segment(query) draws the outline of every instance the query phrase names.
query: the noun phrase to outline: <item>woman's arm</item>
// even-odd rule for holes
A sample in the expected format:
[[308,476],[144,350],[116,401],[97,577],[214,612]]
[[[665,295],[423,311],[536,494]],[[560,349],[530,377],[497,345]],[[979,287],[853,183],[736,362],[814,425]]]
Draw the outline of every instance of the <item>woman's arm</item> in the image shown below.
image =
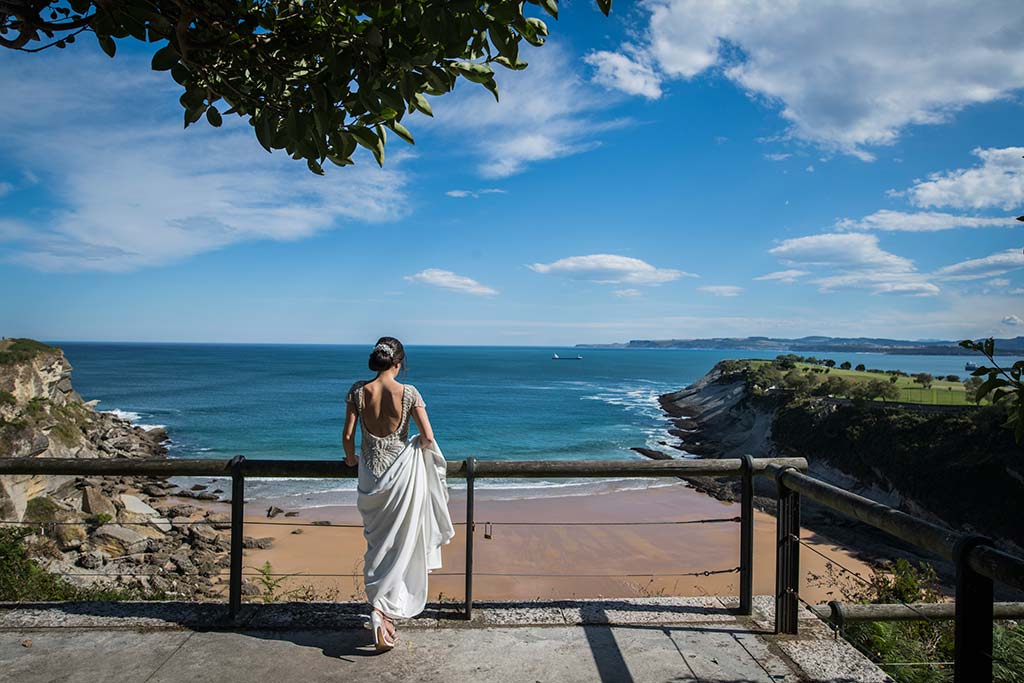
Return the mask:
[[342,438],[346,465],[353,467],[358,466],[358,460],[355,451],[355,434],[357,422],[357,414],[354,406],[350,401],[347,406]]
[[430,422],[425,407],[418,406],[413,409],[412,415],[416,423],[420,436],[421,446],[428,449],[434,442],[434,436]]

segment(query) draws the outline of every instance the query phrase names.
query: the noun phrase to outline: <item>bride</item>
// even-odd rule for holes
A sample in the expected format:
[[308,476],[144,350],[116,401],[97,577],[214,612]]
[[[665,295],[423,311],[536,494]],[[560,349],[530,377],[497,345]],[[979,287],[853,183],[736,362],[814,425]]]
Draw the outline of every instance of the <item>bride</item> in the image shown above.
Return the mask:
[[[372,609],[371,622],[376,650],[385,651],[394,648],[397,634],[393,619],[413,617],[423,611],[427,596],[427,576],[430,570],[442,567],[440,546],[449,542],[455,533],[447,507],[446,462],[435,441],[423,399],[415,387],[395,380],[405,361],[404,347],[397,338],[381,337],[369,355],[369,369],[378,373],[374,379],[353,384],[346,397],[347,407],[343,435],[346,465],[358,467],[358,507],[363,520],[367,549],[364,559],[365,590]],[[356,455],[355,436],[357,423],[361,427],[359,456]],[[409,438],[410,417],[415,421],[419,434]]]

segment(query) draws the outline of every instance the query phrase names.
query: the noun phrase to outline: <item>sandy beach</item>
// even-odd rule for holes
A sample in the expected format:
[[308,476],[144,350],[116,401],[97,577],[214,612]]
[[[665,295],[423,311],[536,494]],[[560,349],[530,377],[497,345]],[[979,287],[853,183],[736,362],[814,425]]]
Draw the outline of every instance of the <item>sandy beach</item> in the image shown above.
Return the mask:
[[[702,575],[704,571],[732,570],[738,566],[739,505],[715,500],[679,482],[655,488],[569,496],[551,496],[514,500],[479,500],[476,505],[474,598],[478,600],[514,600],[646,596],[737,595],[739,574],[733,572]],[[298,511],[299,516],[268,519],[265,515],[247,514],[245,536],[273,539],[270,548],[245,550],[244,562],[247,579],[258,582],[258,569],[269,562],[273,575],[284,575],[274,594],[295,599],[361,600],[363,541],[358,511],[352,506],[328,506]],[[465,499],[463,491],[453,490],[450,505],[457,537],[443,549],[444,567],[430,577],[431,600],[462,600],[464,595]],[[754,593],[774,593],[775,519],[756,511]],[[813,579],[825,573],[826,560],[805,548],[801,554],[802,598],[816,603],[832,598],[829,589]],[[818,550],[855,571],[870,572],[867,566],[823,537],[804,530],[803,537]],[[265,510],[263,501],[246,502],[249,511]],[[709,523],[665,523],[701,519],[729,520]]]

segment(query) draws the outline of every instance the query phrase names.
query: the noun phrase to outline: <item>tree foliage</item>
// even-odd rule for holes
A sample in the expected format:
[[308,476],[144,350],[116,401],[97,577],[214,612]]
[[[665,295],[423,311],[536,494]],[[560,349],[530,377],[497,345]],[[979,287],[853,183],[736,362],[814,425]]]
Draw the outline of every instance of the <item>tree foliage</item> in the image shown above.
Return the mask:
[[1024,379],[1024,360],[1018,360],[1008,369],[1002,368],[994,358],[996,352],[994,338],[988,338],[980,341],[964,340],[959,343],[961,347],[979,352],[986,357],[990,364],[981,366],[972,372],[972,376],[987,378],[975,389],[975,401],[979,403],[987,397],[992,403],[1005,403],[1008,408],[1007,426],[1013,429],[1016,442],[1020,446],[1024,441]]
[[[153,44],[152,69],[167,72],[184,90],[180,98],[186,127],[205,117],[210,126],[221,127],[225,116],[234,115],[248,120],[260,145],[268,151],[282,149],[320,175],[325,161],[348,166],[358,145],[367,148],[382,166],[389,131],[412,145],[414,137],[401,121],[415,111],[432,117],[429,98],[451,92],[460,78],[481,85],[498,97],[494,65],[517,71],[528,67],[519,54],[520,43],[542,46],[549,31],[544,21],[523,12],[531,4],[557,19],[558,0],[398,0],[394,2],[271,0],[0,0],[0,46],[28,52],[69,47],[82,33],[91,32],[105,53],[114,58],[119,40],[135,40]],[[612,0],[596,0],[603,14],[609,14]]]

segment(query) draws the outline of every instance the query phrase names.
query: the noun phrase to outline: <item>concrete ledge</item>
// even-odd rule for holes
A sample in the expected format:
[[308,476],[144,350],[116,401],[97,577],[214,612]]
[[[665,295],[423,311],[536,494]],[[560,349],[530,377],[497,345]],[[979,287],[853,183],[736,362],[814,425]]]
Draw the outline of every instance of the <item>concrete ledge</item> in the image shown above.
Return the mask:
[[[232,630],[241,629],[281,630],[333,630],[362,627],[370,611],[366,603],[291,603],[245,604],[236,620],[230,620],[224,604],[175,602],[54,602],[50,603],[0,603],[0,629],[13,630],[59,628]],[[419,617],[403,622],[403,628],[475,628],[492,626],[605,625],[666,624],[709,622],[734,622],[738,617],[718,598],[699,597],[695,598],[646,598],[527,602],[482,602],[474,605],[474,618],[469,623],[463,619],[461,603],[431,603]]]
[[[362,629],[369,608],[363,603],[295,603],[245,604],[237,620],[229,620],[224,604],[165,602],[0,604],[0,671],[9,666],[24,681],[146,680],[188,683],[222,673],[221,680],[286,679],[297,670],[320,672],[325,680],[339,680],[343,672],[376,680],[475,681],[598,680],[756,681],[760,683],[811,681],[882,683],[889,678],[809,611],[801,615],[799,636],[776,636],[773,632],[773,598],[757,595],[752,617],[734,615],[735,600],[712,598],[650,598],[532,602],[486,602],[475,605],[473,621],[464,621],[459,603],[430,604],[420,617],[400,623],[401,647],[382,660],[365,651],[371,635]],[[102,649],[109,678],[78,676],[81,655]]]

